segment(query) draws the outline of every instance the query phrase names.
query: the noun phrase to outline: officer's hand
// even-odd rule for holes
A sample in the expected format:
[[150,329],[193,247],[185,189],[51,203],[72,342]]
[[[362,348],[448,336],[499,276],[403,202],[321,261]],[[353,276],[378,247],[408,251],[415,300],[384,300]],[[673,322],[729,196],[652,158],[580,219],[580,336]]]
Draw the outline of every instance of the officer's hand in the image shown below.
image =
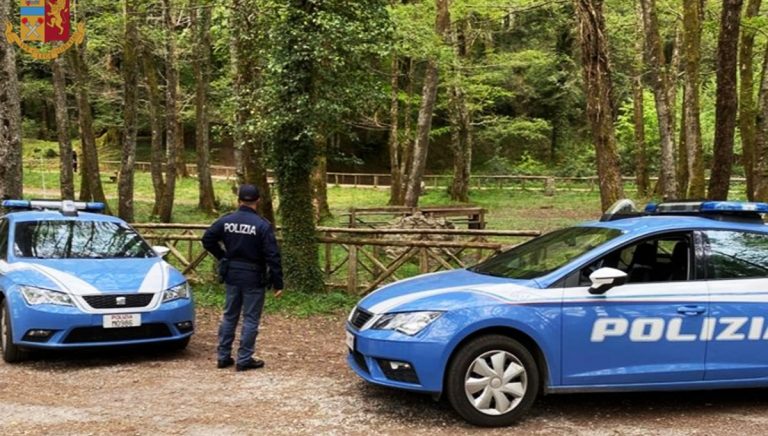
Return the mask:
[[281,289],[279,290],[276,289],[274,294],[275,298],[280,298],[282,294],[282,290]]

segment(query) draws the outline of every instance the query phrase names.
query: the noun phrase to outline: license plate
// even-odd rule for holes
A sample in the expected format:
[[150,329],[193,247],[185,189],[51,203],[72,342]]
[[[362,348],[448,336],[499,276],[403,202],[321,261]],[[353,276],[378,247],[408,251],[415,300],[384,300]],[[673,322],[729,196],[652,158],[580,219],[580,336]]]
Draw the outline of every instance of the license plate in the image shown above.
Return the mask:
[[116,328],[137,327],[141,326],[141,314],[112,314],[110,315],[104,315],[103,320],[103,328]]
[[355,336],[351,333],[348,331],[346,331],[346,343],[349,349],[353,351],[355,350]]

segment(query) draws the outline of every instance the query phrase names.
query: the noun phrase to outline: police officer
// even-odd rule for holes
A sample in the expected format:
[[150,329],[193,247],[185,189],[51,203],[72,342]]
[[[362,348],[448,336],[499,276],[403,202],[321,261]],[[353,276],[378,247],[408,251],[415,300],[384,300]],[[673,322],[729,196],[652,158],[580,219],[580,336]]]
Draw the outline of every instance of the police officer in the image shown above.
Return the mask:
[[[266,286],[271,284],[277,298],[281,295],[283,287],[282,271],[280,254],[271,224],[257,213],[259,201],[259,191],[254,185],[241,185],[238,191],[238,210],[221,218],[212,224],[202,238],[203,247],[219,260],[219,274],[226,286],[226,296],[224,312],[218,333],[217,368],[226,368],[234,365],[237,372],[264,367],[264,360],[253,358],[255,344],[264,303]],[[231,356],[236,328],[242,311],[243,315],[243,323],[236,362]]]

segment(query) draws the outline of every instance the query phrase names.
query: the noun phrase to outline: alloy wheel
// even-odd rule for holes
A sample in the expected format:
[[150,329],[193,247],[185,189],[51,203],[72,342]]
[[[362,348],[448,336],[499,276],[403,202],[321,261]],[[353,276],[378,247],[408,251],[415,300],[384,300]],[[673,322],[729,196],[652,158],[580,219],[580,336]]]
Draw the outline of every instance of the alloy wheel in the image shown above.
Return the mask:
[[465,375],[464,388],[469,402],[480,412],[487,415],[502,415],[516,408],[520,403],[525,395],[527,388],[527,374],[521,361],[515,356],[507,351],[493,350],[484,353],[476,358],[469,367]]

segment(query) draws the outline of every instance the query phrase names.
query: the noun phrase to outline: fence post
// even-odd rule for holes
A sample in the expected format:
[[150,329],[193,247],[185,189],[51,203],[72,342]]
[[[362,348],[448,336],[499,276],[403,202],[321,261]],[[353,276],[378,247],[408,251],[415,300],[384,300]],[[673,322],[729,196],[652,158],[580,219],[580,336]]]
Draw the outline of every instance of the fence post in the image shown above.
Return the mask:
[[374,175],[373,177],[373,181],[374,189],[378,188],[379,182],[379,177],[378,175]]
[[555,184],[555,179],[552,177],[547,177],[545,181],[545,190],[544,194],[547,196],[554,196],[556,191]]
[[349,248],[348,270],[347,285],[348,292],[351,294],[357,294],[357,246],[350,243]]
[[429,272],[429,266],[427,248],[423,246],[420,250],[420,271],[421,273],[425,273]]
[[[325,251],[325,271],[326,281],[330,283],[330,279],[332,266],[331,259],[332,261],[332,247],[330,242],[326,242],[324,245]],[[325,237],[330,239],[331,235],[330,232],[325,232]]]

